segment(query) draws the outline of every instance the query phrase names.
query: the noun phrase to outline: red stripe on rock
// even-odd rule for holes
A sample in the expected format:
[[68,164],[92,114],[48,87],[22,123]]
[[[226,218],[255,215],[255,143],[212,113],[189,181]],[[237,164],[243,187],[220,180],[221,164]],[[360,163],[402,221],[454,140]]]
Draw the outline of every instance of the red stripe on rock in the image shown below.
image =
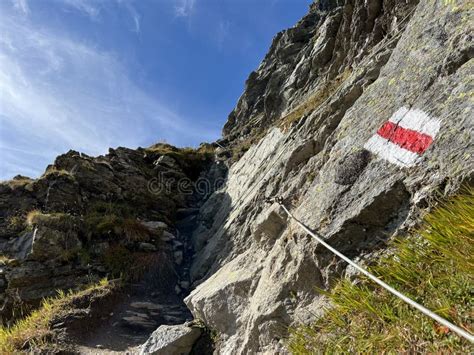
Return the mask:
[[401,147],[410,151],[418,154],[422,154],[431,144],[433,142],[433,138],[431,136],[412,130],[401,127],[394,123],[390,122],[386,122],[377,132],[377,134],[386,139],[396,144]]

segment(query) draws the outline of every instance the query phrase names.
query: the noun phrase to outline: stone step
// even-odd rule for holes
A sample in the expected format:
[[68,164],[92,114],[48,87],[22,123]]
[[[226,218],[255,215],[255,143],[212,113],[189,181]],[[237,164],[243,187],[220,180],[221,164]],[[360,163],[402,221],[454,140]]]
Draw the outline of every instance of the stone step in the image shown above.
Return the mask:
[[132,316],[126,316],[121,319],[120,325],[129,328],[142,330],[143,329],[154,329],[158,326],[157,322],[147,317],[143,317],[135,315],[130,315]]

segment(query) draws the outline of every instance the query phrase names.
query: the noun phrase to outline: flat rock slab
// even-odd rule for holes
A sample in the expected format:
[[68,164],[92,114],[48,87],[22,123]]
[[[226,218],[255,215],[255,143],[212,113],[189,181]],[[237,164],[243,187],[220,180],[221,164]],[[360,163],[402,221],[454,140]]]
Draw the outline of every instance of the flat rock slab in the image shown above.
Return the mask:
[[147,317],[142,317],[138,315],[130,315],[132,316],[123,317],[122,320],[122,325],[130,328],[137,329],[151,329],[155,328],[157,324],[156,323],[155,321],[151,320]]
[[129,305],[133,308],[139,309],[156,310],[163,310],[166,306],[167,305],[162,305],[156,304],[149,302],[134,302]]
[[168,355],[184,355],[189,354],[195,342],[201,334],[201,330],[202,329],[181,324],[182,325],[175,325],[171,326],[167,325],[163,325],[153,332],[149,338],[140,348],[140,354],[145,355],[145,354]]

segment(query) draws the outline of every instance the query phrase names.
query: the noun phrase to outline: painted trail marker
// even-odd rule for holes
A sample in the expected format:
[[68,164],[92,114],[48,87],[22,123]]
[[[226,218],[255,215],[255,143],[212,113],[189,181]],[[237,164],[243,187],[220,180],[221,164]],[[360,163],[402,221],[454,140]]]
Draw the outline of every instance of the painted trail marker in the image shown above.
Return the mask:
[[379,128],[375,135],[370,138],[364,146],[364,148],[384,159],[392,163],[402,167],[408,167],[416,164],[420,157],[428,148],[433,142],[440,128],[440,123],[438,120],[431,118],[424,112],[418,109],[410,109],[402,107],[392,115],[392,117]]

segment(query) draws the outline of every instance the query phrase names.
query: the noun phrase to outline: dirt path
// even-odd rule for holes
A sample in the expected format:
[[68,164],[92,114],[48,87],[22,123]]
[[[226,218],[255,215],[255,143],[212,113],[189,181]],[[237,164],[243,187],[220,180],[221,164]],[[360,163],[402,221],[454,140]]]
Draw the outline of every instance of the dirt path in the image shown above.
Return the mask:
[[123,302],[116,307],[114,311],[107,316],[104,316],[101,324],[95,328],[93,333],[85,335],[76,339],[76,346],[79,353],[111,353],[116,352],[127,353],[137,353],[140,345],[144,343],[152,332],[162,324],[180,324],[192,318],[192,316],[180,297],[165,297],[152,293],[148,293],[143,285],[139,284],[134,286]]
[[189,238],[193,228],[196,209],[192,208],[180,212],[181,219],[177,222],[176,238],[171,241],[173,254],[176,260],[183,259],[176,266],[176,271],[178,275],[178,284],[166,288],[166,292],[161,292],[164,288],[151,285],[146,276],[141,283],[133,284],[127,291],[122,298],[109,314],[104,315],[99,323],[93,327],[93,331],[87,333],[74,335],[74,347],[80,354],[112,354],[116,353],[127,354],[139,354],[139,346],[144,343],[155,329],[164,324],[169,325],[180,324],[193,318],[183,301],[188,292],[185,287],[189,282],[189,268],[192,257],[192,249],[188,244]]

